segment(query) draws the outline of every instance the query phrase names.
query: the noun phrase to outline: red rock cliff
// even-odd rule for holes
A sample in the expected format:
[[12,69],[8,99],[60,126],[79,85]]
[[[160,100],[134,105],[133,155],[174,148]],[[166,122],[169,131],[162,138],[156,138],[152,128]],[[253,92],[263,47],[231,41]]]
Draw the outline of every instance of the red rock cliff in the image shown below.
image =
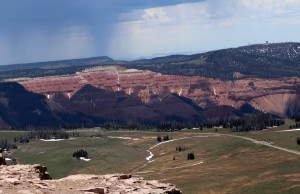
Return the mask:
[[109,91],[124,91],[126,94],[138,96],[144,103],[149,103],[154,99],[161,100],[171,93],[176,93],[181,96],[191,99],[198,105],[205,108],[211,104],[220,105],[226,105],[238,108],[244,104],[247,103],[264,112],[272,113],[281,116],[285,116],[288,108],[296,102],[298,93],[297,89],[300,84],[300,79],[294,77],[288,78],[266,79],[251,78],[247,79],[232,81],[224,81],[196,76],[192,77],[183,76],[167,75],[146,71],[131,69],[126,69],[122,67],[112,66],[107,67],[96,67],[84,70],[83,72],[79,72],[74,75],[70,75],[35,78],[21,78],[12,80],[18,82],[30,91],[44,95],[49,99],[53,98],[57,93],[62,92],[67,98],[71,98],[80,89],[87,84]]

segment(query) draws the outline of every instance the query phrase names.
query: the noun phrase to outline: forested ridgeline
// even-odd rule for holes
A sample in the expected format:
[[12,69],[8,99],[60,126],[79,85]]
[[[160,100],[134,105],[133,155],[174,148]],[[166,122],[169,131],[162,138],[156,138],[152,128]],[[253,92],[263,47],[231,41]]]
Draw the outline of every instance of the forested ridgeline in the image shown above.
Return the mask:
[[243,116],[242,118],[226,120],[222,119],[212,123],[207,123],[205,127],[210,128],[222,126],[224,128],[230,128],[232,132],[239,132],[258,131],[263,130],[269,128],[280,126],[285,124],[285,120],[283,119],[273,117],[270,115],[263,114],[259,114],[257,115]]
[[[225,49],[198,54],[190,55],[176,55],[151,59],[137,60],[125,65],[126,67],[152,71],[164,74],[172,75],[195,76],[199,76],[212,78],[216,78],[224,80],[232,80],[246,78],[250,77],[265,78],[292,77],[293,76],[300,77],[300,72],[299,61],[300,57],[299,52],[293,52],[298,50],[300,43],[278,43],[276,44],[263,44],[251,45],[242,47]],[[236,75],[237,71],[239,75]]]
[[220,128],[230,128],[232,132],[240,132],[257,131],[273,127],[279,126],[285,124],[285,120],[284,119],[276,118],[270,115],[262,114],[257,114],[259,115],[242,116],[244,117],[233,119],[219,119],[211,122],[201,123],[203,124],[195,123],[189,123],[185,124],[177,123],[168,123],[164,122],[157,125],[157,130],[160,131],[173,131],[185,129],[192,129],[194,128],[202,130],[205,128],[209,129],[222,127]]
[[[4,79],[22,77],[38,77],[60,75],[73,74],[93,66],[116,65],[120,65],[128,68],[132,68],[144,70],[148,70],[168,75],[197,76],[222,79],[223,80],[232,80],[250,77],[267,78],[290,77],[295,76],[300,77],[299,57],[299,52],[295,52],[300,48],[300,43],[286,42],[288,43],[262,44],[251,45],[235,48],[225,49],[190,55],[172,55],[164,57],[158,57],[150,59],[143,59],[131,61],[122,61],[114,60],[108,57],[96,57],[81,59],[75,59],[59,61],[42,62],[26,64],[7,65],[0,67],[0,80]],[[239,76],[235,75],[238,71]]]

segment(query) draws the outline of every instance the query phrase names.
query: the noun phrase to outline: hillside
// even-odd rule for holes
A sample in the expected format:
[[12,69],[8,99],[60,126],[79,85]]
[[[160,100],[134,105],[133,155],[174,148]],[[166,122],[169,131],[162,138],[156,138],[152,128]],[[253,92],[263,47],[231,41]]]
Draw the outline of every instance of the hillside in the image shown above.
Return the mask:
[[194,122],[198,123],[220,118],[229,118],[241,116],[244,113],[257,113],[261,112],[268,113],[282,117],[289,117],[294,114],[299,112],[300,79],[295,77],[270,79],[249,78],[231,81],[224,81],[196,76],[187,76],[165,75],[149,71],[132,69],[128,69],[118,66],[107,66],[87,69],[74,75],[32,78],[23,78],[11,80],[19,83],[32,92],[44,95],[47,99],[47,101],[54,113],[67,123],[79,123],[95,125],[113,121],[126,122],[152,123],[153,124],[165,121],[172,122],[176,121],[181,123]]
[[10,82],[12,83],[0,83],[0,114],[1,120],[5,121],[6,125],[2,126],[9,126],[7,125],[13,126],[18,129],[29,127],[41,127],[58,126],[61,122],[54,116],[47,103],[45,96],[27,91],[24,87],[17,83]]
[[151,59],[147,60],[140,60],[134,61],[129,64],[126,64],[126,67],[153,71],[169,75],[198,76],[221,79],[224,80],[232,80],[244,78],[272,78],[300,76],[300,43],[278,43],[276,44],[260,44],[214,51],[201,54],[187,55],[177,55]]
[[225,49],[203,53],[190,55],[174,55],[163,57],[130,61],[120,61],[114,60],[108,57],[98,57],[79,59],[22,64],[0,66],[0,79],[4,79],[22,77],[38,77],[71,74],[84,70],[85,68],[103,65],[120,65],[125,67],[143,70],[147,70],[168,75],[193,76],[197,76],[227,80],[233,80],[245,78],[272,78],[300,76],[300,43],[276,43],[272,44],[261,44]]

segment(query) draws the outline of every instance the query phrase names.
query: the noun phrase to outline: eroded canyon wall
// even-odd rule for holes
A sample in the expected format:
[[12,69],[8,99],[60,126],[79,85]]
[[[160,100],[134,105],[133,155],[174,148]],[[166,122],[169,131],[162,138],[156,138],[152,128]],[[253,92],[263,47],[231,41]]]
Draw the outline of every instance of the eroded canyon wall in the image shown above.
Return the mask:
[[[192,100],[196,104],[204,109],[212,105],[222,106],[223,105],[230,106],[234,108],[238,108],[247,103],[259,110],[265,112],[275,114],[282,117],[287,116],[291,105],[297,104],[298,88],[300,84],[300,79],[295,77],[268,79],[251,78],[232,81],[224,81],[196,76],[189,77],[187,76],[163,75],[159,73],[133,69],[127,69],[117,66],[107,66],[103,67],[94,67],[75,74],[77,75],[70,75],[35,78],[24,78],[14,79],[28,90],[37,93],[45,95],[49,100],[53,100],[59,103],[61,98],[55,98],[58,94],[62,95],[67,99],[71,100],[74,95],[87,84],[109,92],[122,92],[137,99],[146,104],[150,104],[154,102],[161,102],[172,93],[176,93],[179,96],[185,97]],[[91,97],[90,102],[92,105],[96,100]]]

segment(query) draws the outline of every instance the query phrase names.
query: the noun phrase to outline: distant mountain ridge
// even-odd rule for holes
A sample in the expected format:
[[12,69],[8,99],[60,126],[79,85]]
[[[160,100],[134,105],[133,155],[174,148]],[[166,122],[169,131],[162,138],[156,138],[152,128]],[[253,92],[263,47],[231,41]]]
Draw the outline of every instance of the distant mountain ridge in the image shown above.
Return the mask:
[[247,78],[268,78],[291,77],[300,77],[300,43],[286,42],[288,43],[279,43],[259,44],[225,49],[190,55],[173,55],[162,57],[158,57],[150,59],[143,59],[131,61],[124,61],[114,60],[105,56],[80,59],[66,60],[45,62],[13,65],[0,66],[0,79],[4,79],[20,77],[37,77],[58,75],[71,74],[81,71],[88,67],[107,65],[120,65],[128,68],[132,68],[142,70],[148,70],[168,75],[197,76],[227,80],[233,80]]
[[23,77],[35,77],[52,76],[69,74],[73,74],[86,68],[95,66],[104,65],[118,65],[124,63],[121,61],[116,61],[106,56],[97,57],[78,59],[65,60],[53,61],[44,62],[30,63],[23,64],[7,65],[0,66],[0,80],[12,78]]
[[20,64],[4,65],[0,66],[0,71],[10,70],[23,69],[31,69],[36,68],[47,69],[60,68],[74,66],[86,65],[97,64],[104,64],[114,62],[114,60],[106,56],[101,56],[103,57],[96,57],[77,59],[62,60],[54,61],[39,62],[31,63]]
[[130,64],[126,64],[126,67],[152,71],[170,75],[199,76],[212,78],[216,78],[224,80],[232,80],[251,77],[260,78],[296,77],[300,77],[300,43],[275,43],[273,44],[261,44],[245,46],[236,48],[232,48],[191,55],[176,55],[151,59],[139,60],[131,62]]

